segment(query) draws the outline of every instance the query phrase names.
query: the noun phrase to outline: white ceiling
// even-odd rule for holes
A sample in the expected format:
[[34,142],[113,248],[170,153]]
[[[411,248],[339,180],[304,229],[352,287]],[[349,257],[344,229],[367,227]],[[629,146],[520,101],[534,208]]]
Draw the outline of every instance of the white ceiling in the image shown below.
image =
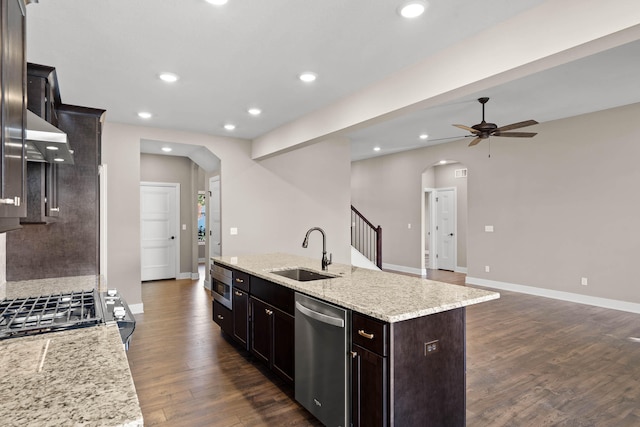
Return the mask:
[[[431,0],[426,14],[413,20],[402,19],[396,12],[401,0],[230,0],[226,6],[215,7],[202,0],[43,0],[27,7],[27,61],[56,67],[63,103],[106,109],[108,121],[252,139],[335,102],[429,56],[539,4],[545,0]],[[475,98],[486,95],[492,98],[487,105],[487,119],[500,125],[532,118],[541,122],[640,101],[636,79],[640,72],[640,41],[546,71],[443,105],[409,114],[350,133],[353,160],[426,145],[416,135],[426,131],[432,140],[465,134],[450,125],[456,123],[471,125],[480,122],[481,110]],[[309,70],[318,74],[318,80],[309,86],[297,80],[298,73]],[[156,78],[163,71],[177,73],[181,79],[171,86]],[[260,117],[250,116],[245,110],[254,106],[264,110]],[[146,122],[136,116],[141,109],[155,114]],[[223,129],[224,122],[233,122],[237,127],[232,133]],[[383,148],[378,154],[372,151],[374,145]]]

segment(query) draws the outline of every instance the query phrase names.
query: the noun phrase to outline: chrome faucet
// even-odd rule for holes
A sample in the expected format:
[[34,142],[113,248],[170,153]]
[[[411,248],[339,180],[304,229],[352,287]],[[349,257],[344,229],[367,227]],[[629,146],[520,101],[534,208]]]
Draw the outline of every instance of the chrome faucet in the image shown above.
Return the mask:
[[326,243],[326,237],[325,233],[321,228],[317,227],[312,227],[314,228],[309,229],[306,234],[302,244],[303,249],[308,247],[308,241],[310,233],[315,230],[319,231],[322,235],[323,241],[322,268],[322,270],[327,270],[328,265],[332,264],[332,254],[329,254],[329,258],[327,260]]

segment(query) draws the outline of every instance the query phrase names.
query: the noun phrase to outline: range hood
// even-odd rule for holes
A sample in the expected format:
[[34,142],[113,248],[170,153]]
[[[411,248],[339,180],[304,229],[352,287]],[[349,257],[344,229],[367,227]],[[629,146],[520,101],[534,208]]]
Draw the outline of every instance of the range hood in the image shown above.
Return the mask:
[[25,136],[27,161],[31,161],[53,163],[74,164],[73,152],[70,148],[66,132],[65,133],[29,110],[27,110]]

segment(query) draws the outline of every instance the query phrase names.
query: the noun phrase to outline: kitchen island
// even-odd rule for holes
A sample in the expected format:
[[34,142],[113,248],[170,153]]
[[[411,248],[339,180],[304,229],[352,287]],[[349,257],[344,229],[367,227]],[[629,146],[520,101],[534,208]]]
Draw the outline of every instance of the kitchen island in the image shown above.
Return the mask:
[[[0,418],[2,426],[24,426],[29,425],[48,426],[71,425],[100,426],[143,426],[143,419],[118,326],[115,322],[100,325],[2,340],[0,344],[0,365],[2,372],[0,379]],[[51,294],[61,292],[100,289],[104,284],[97,276],[79,276],[75,277],[9,282],[6,289],[7,297],[12,298]]]
[[[229,308],[214,300],[213,317],[223,331],[269,366],[277,375],[295,385],[293,320],[298,314],[293,311],[294,292],[301,293],[346,309],[352,314],[348,328],[350,351],[343,356],[351,360],[350,376],[346,400],[349,422],[354,426],[464,426],[466,406],[465,307],[499,298],[499,293],[469,287],[453,285],[419,278],[337,264],[329,265],[328,271],[321,271],[321,260],[276,253],[233,257],[213,257],[214,264],[231,272],[233,303]],[[312,274],[323,274],[330,277],[305,282],[281,276],[282,271],[300,269],[312,270]],[[213,283],[214,295],[218,285],[214,277]]]

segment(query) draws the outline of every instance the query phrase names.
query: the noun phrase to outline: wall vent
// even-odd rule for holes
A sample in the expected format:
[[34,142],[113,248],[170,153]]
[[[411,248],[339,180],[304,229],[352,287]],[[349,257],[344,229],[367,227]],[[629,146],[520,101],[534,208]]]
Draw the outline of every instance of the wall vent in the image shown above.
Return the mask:
[[456,169],[455,172],[455,178],[466,178],[467,176],[467,168],[462,168],[464,169]]

